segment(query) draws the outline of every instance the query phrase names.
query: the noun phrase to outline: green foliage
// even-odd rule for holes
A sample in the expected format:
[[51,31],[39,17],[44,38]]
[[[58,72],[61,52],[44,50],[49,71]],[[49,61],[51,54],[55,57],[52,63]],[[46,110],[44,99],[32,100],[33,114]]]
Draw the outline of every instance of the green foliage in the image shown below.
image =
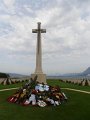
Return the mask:
[[4,73],[0,73],[0,78],[8,78],[9,76],[9,74]]

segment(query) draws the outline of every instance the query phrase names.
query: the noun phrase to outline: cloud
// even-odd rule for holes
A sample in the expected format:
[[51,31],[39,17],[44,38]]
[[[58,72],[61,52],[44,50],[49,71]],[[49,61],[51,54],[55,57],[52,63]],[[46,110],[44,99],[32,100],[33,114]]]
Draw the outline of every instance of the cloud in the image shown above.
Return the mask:
[[3,0],[4,3],[7,8],[8,6],[8,8],[13,6],[15,1],[16,0]]
[[[18,63],[21,65],[24,63],[27,66],[27,62],[30,65],[34,64],[33,61],[35,61],[36,39],[36,34],[32,34],[32,29],[37,28],[37,23],[38,21],[42,22],[42,28],[46,29],[47,33],[43,34],[42,35],[43,57],[44,67],[46,71],[57,72],[62,68],[62,72],[67,72],[67,66],[70,70],[68,71],[77,70],[79,65],[83,67],[81,69],[79,66],[79,70],[83,69],[85,67],[89,66],[89,62],[90,54],[88,51],[90,51],[90,9],[89,4],[90,6],[90,1],[88,0],[82,0],[84,1],[78,0],[49,0],[51,1],[45,0],[39,0],[36,2],[32,0],[18,0],[1,0],[4,2],[1,2],[0,7],[0,55],[5,56],[7,57],[2,57],[2,61],[6,59],[8,64],[8,60],[12,62],[12,58],[14,63],[16,61],[17,65],[19,60],[22,60],[22,63]],[[26,69],[24,69],[24,68],[20,71],[24,73]],[[27,74],[29,69],[28,67],[27,67]],[[70,69],[69,65],[73,66]],[[12,69],[14,72],[14,69],[12,65]],[[47,67],[49,63],[50,67]],[[52,67],[53,63],[55,66]],[[83,62],[81,62],[82,60],[83,58]],[[15,69],[15,71],[19,68]],[[29,70],[32,71],[32,69]],[[77,65],[75,64],[78,63]]]

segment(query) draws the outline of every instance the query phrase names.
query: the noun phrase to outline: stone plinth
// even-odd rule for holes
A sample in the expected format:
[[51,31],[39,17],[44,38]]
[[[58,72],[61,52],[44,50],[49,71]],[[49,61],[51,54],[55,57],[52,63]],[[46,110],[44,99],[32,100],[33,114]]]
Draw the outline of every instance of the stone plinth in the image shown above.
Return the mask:
[[42,74],[38,73],[39,74],[34,73],[36,74],[31,74],[31,78],[33,78],[34,79],[37,74],[37,81],[41,83],[44,82],[42,83],[46,83],[46,74],[40,73]]

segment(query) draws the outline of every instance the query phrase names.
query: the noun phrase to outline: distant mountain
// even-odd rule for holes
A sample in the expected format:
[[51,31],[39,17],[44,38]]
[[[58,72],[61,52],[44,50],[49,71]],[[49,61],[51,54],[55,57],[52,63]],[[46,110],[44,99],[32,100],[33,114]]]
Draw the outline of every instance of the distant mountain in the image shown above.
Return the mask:
[[81,72],[85,75],[89,75],[90,73],[90,67],[89,67],[83,72]]
[[[57,73],[52,75],[52,74],[47,75],[48,79],[50,77],[79,77],[90,76],[90,68],[89,66],[86,70],[80,73],[73,73],[61,74]],[[29,75],[25,75],[14,73],[5,73],[10,75],[9,76],[12,78],[18,78],[27,77],[31,77]]]
[[28,75],[24,75],[15,73],[8,73],[11,78],[17,78],[28,77]]
[[[86,70],[80,73],[71,73],[61,74],[57,74],[53,76],[53,77],[57,76],[58,77],[81,77],[90,76],[90,68],[89,66]],[[52,77],[51,76],[52,75],[48,76],[48,77]]]

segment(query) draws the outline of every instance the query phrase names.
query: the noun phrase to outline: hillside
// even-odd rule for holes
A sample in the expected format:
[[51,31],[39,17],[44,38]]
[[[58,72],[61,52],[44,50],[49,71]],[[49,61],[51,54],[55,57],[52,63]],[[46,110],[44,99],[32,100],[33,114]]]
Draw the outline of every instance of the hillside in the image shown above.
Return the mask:
[[28,75],[24,75],[15,73],[7,73],[9,74],[11,78],[17,78],[28,77]]
[[85,75],[86,75],[90,74],[90,67],[89,67],[82,73]]
[[86,70],[80,73],[71,73],[61,74],[57,73],[59,74],[49,75],[48,74],[48,78],[52,78],[53,76],[53,78],[60,77],[81,77],[90,76],[90,68],[89,66]]

